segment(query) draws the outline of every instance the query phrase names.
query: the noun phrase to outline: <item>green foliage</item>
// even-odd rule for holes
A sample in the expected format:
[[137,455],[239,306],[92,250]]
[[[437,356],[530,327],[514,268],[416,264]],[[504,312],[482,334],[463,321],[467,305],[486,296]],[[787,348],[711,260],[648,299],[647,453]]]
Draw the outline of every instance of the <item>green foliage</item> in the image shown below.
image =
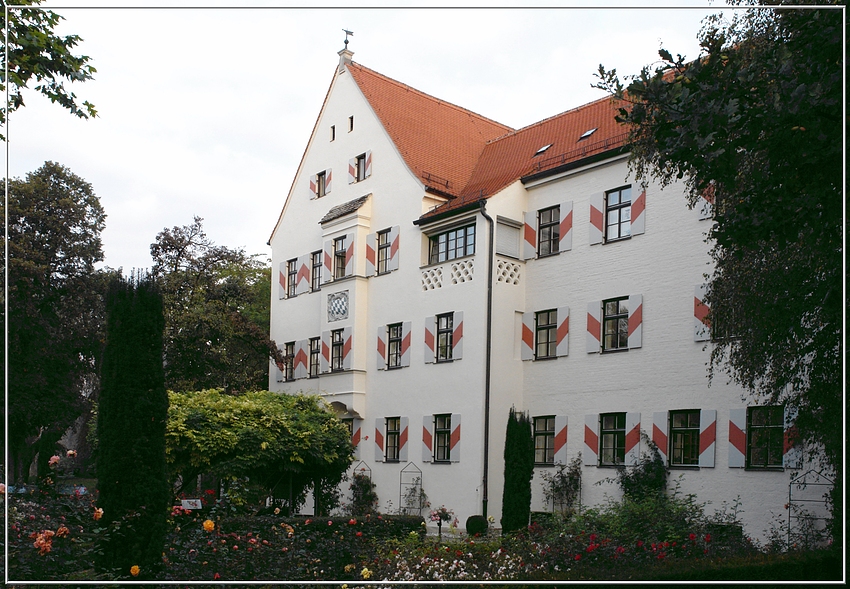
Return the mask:
[[351,501],[346,510],[349,515],[360,516],[376,513],[379,500],[377,493],[375,491],[376,485],[372,482],[371,477],[363,473],[355,473],[352,478],[349,488],[351,492]]
[[[7,110],[11,112],[25,105],[22,92],[33,80],[36,84],[35,90],[80,118],[97,117],[94,105],[86,101],[79,105],[75,94],[65,88],[64,82],[80,82],[92,79],[96,69],[90,65],[88,56],[76,56],[71,52],[82,39],[77,35],[59,36],[53,33],[62,18],[52,11],[17,7],[40,4],[41,0],[16,0],[15,4],[8,7],[9,23],[5,19],[5,13],[0,13],[0,29],[7,35],[9,95],[5,108],[0,109],[0,124],[5,124]],[[0,51],[0,93],[6,90],[5,66],[6,54]],[[0,139],[6,140],[1,134]]]
[[471,536],[485,535],[487,533],[489,526],[486,518],[482,515],[472,515],[467,518],[465,526],[467,534]]
[[534,444],[530,419],[525,412],[518,413],[512,406],[507,423],[504,457],[505,463],[505,479],[503,495],[501,525],[504,533],[524,528],[528,523],[530,515],[531,493],[531,480],[533,476],[534,460]]
[[541,476],[543,480],[542,484],[544,499],[547,504],[551,504],[553,512],[570,513],[575,512],[581,493],[581,477],[582,469],[581,452],[568,465],[558,464],[552,472],[543,472]]
[[[9,428],[12,480],[26,480],[33,451],[44,450],[40,474],[45,475],[46,460],[54,451],[54,446],[64,430],[86,409],[86,403],[97,391],[96,372],[103,340],[103,295],[108,272],[97,272],[94,267],[103,257],[100,235],[105,225],[105,213],[90,184],[58,163],[46,162],[41,168],[28,174],[25,179],[10,179],[8,189],[8,240],[3,239],[9,259],[8,317],[4,317],[8,331]],[[39,440],[39,448],[32,447],[33,439]]]
[[165,532],[165,519],[171,496],[165,466],[165,436],[168,400],[164,385],[162,359],[162,334],[163,328],[162,297],[150,276],[113,280],[107,296],[107,337],[102,370],[102,388],[98,408],[98,428],[99,448],[97,462],[99,506],[104,512],[104,520],[111,533],[101,540],[99,566],[102,570],[128,571],[133,564],[145,568],[149,579],[152,569],[160,562]]
[[353,452],[347,427],[323,406],[321,399],[315,396],[279,394],[267,391],[248,392],[242,395],[227,395],[216,389],[184,393],[169,392],[170,403],[166,439],[166,458],[171,479],[194,480],[198,474],[213,474],[220,477],[246,477],[270,491],[292,509],[303,503],[307,491],[316,484],[323,488],[337,487],[352,461]]
[[649,449],[649,453],[642,453],[636,464],[631,466],[618,466],[616,482],[627,499],[638,500],[646,497],[663,495],[667,487],[668,469],[657,447],[651,439],[641,430],[641,437]]
[[271,293],[271,271],[268,265],[241,250],[215,245],[204,233],[201,217],[195,217],[191,225],[162,230],[150,248],[154,262],[153,272],[162,286],[166,312],[165,350],[166,362],[166,385],[171,390],[195,390],[222,388],[230,392],[268,389],[269,358],[282,362],[283,358],[274,343],[268,337]]

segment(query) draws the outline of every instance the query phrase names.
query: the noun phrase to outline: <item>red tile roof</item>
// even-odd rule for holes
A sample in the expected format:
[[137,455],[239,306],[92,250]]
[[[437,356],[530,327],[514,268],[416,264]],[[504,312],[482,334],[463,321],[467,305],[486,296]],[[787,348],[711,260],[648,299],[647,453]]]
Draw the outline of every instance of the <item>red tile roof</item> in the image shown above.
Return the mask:
[[[456,209],[491,196],[522,177],[580,160],[623,146],[627,131],[614,120],[619,104],[607,97],[567,111],[519,130],[515,130],[457,106],[432,97],[353,62],[347,67],[409,167],[423,182],[427,189],[448,196],[452,199],[426,215],[431,216]],[[583,133],[596,129],[589,137],[580,139]],[[545,152],[535,155],[542,147],[551,145]]]

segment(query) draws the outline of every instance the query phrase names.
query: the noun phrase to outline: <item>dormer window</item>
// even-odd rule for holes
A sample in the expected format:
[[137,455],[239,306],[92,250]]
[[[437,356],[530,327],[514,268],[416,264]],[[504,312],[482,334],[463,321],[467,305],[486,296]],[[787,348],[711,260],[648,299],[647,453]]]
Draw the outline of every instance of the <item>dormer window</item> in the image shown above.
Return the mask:
[[534,157],[538,156],[542,154],[548,150],[554,144],[547,144],[536,151],[536,153],[532,156]]
[[581,141],[586,139],[592,135],[598,128],[593,128],[586,131],[579,137],[578,141]]

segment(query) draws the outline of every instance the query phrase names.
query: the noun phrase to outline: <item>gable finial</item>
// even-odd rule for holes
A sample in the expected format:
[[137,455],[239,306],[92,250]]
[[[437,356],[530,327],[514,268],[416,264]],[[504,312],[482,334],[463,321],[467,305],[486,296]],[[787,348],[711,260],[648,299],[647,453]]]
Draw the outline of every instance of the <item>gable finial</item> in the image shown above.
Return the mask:
[[344,32],[346,36],[344,42],[345,48],[347,49],[349,41],[348,38],[349,36],[353,36],[354,32],[344,29],[342,29]]

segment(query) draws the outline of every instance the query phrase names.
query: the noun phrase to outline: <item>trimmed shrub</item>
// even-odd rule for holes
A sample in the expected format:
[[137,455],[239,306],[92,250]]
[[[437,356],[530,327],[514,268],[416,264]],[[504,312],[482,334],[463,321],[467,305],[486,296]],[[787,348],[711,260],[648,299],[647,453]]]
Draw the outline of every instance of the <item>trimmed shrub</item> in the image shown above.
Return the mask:
[[472,515],[467,518],[466,523],[466,530],[468,535],[473,536],[486,534],[489,526],[486,518],[482,515]]

